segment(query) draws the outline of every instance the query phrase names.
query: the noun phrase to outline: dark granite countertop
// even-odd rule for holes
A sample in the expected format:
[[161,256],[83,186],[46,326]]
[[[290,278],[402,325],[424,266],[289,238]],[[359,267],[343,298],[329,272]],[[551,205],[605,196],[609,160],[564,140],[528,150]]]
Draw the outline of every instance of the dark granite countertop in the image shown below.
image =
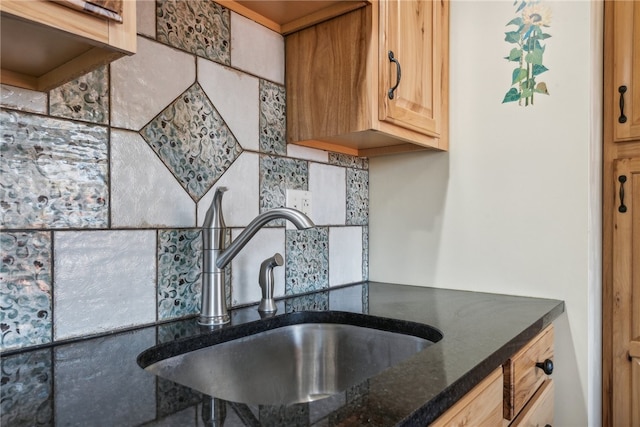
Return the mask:
[[[143,351],[158,344],[208,333],[192,318],[84,340],[19,352],[8,352],[2,355],[1,412],[0,424],[4,426],[35,425],[98,425],[201,426],[212,405],[224,414],[224,426],[284,426],[360,426],[425,425],[436,418],[549,324],[565,310],[563,301],[367,282],[278,301],[278,314],[300,311],[345,311],[428,324],[440,330],[444,338],[403,362],[343,392],[314,402],[282,406],[248,405],[211,399],[192,389],[155,376],[139,367],[135,359]],[[255,306],[232,310],[232,325],[243,325],[260,319]]]

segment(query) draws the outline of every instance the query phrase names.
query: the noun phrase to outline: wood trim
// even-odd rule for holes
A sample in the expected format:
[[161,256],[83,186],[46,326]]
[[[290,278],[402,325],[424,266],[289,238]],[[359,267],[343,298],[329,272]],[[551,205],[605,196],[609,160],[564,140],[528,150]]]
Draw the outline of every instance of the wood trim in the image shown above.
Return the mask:
[[123,3],[123,22],[121,23],[110,21],[109,24],[109,37],[108,41],[111,48],[115,48],[127,54],[131,54],[137,52],[136,17],[136,0],[125,0]]
[[33,22],[77,36],[92,40],[99,43],[105,44],[109,44],[109,22],[84,13],[77,12],[61,13],[61,9],[66,11],[67,8],[56,3],[45,0],[32,0],[28,1],[6,0],[2,0],[1,7],[2,12],[27,21]]
[[32,90],[39,90],[38,79],[32,76],[26,75],[2,68],[0,71],[0,83]]
[[279,22],[275,19],[270,18],[259,13],[235,0],[217,0],[217,3],[263,26],[283,35],[287,35],[338,16],[363,7],[371,2],[365,0],[359,1],[341,1],[327,7],[318,10],[289,22]]
[[280,33],[286,35],[325,21],[332,18],[352,11],[365,6],[370,3],[366,1],[361,1],[359,2],[343,2],[337,3],[331,6],[290,22],[281,25]]
[[72,79],[83,75],[90,71],[94,70],[100,66],[108,63],[125,55],[119,52],[109,51],[99,47],[95,47],[87,52],[60,66],[39,77],[36,90],[41,91],[47,91],[60,85],[61,81],[68,81]]

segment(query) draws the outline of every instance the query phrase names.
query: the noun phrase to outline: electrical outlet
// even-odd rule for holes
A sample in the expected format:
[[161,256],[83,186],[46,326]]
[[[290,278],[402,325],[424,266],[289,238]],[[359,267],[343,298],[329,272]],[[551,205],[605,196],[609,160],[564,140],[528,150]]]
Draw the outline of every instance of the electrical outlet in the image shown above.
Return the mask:
[[312,215],[311,214],[312,208],[312,197],[310,191],[288,189],[286,191],[286,206],[292,208],[296,209],[302,212],[308,216]]

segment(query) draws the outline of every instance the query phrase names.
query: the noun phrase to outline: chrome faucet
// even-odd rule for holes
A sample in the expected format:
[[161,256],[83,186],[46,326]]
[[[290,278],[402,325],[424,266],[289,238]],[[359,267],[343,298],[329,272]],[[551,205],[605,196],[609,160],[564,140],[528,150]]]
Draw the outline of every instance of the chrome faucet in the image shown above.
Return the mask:
[[230,243],[229,230],[225,224],[222,212],[222,197],[227,187],[218,187],[214,194],[213,200],[206,214],[203,226],[203,245],[204,257],[201,312],[198,320],[198,324],[211,326],[224,324],[230,321],[227,309],[226,298],[224,269],[256,233],[261,228],[272,220],[281,218],[289,220],[299,229],[306,229],[316,226],[303,212],[290,208],[275,208],[258,215],[247,226],[234,241]]

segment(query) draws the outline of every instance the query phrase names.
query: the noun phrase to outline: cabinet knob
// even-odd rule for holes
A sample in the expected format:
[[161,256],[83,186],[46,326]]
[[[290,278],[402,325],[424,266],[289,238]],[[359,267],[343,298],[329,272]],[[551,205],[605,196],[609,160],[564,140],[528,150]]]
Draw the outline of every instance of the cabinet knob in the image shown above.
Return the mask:
[[536,367],[537,367],[543,370],[543,371],[546,375],[550,375],[553,373],[554,367],[553,361],[551,359],[547,359],[543,361],[545,362],[540,362],[536,363]]

